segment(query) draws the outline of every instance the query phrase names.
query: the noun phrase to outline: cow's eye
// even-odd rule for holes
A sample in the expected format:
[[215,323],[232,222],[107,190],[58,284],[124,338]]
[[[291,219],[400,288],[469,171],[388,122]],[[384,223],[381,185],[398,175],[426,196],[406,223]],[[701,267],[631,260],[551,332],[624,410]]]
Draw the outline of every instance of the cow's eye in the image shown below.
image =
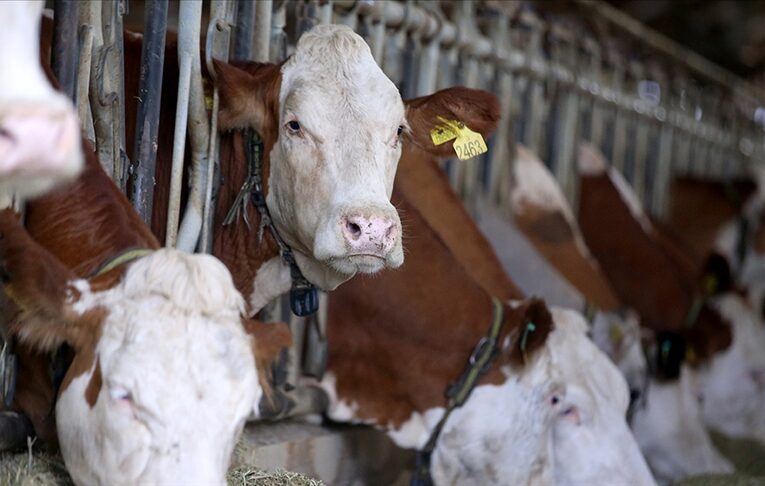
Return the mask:
[[301,127],[298,121],[294,120],[287,122],[287,127],[291,132],[296,133],[300,131]]
[[399,137],[403,134],[404,130],[404,126],[403,125],[399,125],[397,129],[397,136],[399,136]]

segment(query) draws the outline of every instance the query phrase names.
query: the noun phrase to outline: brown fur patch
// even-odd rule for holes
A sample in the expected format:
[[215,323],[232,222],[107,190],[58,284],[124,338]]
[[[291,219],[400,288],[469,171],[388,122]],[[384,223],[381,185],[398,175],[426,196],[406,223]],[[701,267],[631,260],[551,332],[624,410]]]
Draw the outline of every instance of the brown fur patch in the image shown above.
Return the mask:
[[292,344],[292,335],[288,325],[282,322],[274,323],[267,323],[254,319],[244,319],[245,331],[252,336],[252,344],[261,387],[267,400],[273,405],[273,397],[275,388],[281,385],[279,376],[283,370],[278,369],[283,365],[282,358]]
[[245,62],[226,63],[215,59],[216,83],[220,96],[219,129],[223,131],[237,128],[254,127],[258,129],[268,123],[275,124],[278,119],[278,98],[281,81],[281,64]]
[[96,359],[95,368],[85,391],[85,398],[90,407],[93,408],[99,396],[102,385],[102,376],[100,366],[100,359]]

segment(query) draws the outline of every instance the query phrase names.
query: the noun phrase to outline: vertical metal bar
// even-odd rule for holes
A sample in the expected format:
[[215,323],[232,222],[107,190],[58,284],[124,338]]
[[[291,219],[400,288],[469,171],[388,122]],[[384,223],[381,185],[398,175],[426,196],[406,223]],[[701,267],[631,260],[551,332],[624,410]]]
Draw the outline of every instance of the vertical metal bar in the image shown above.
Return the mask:
[[62,92],[75,101],[77,77],[78,55],[79,51],[78,44],[78,12],[79,4],[77,0],[55,0],[54,7],[53,44],[51,54],[51,67],[59,83]]
[[253,44],[253,32],[255,21],[255,3],[251,0],[237,0],[237,14],[234,40],[233,57],[234,60],[249,60],[252,58]]
[[674,129],[668,122],[661,125],[659,140],[659,151],[656,172],[656,177],[653,190],[653,213],[660,217],[666,214],[668,206],[668,194],[669,182],[673,173],[672,160]]
[[268,62],[270,58],[271,24],[273,4],[273,0],[260,0],[255,3],[255,20],[256,24],[255,33],[255,37],[254,60],[258,62]]
[[300,0],[297,6],[297,26],[298,36],[311,29],[319,23],[318,14],[319,14],[318,7],[318,0]]
[[126,147],[125,112],[124,69],[123,16],[126,11],[127,0],[110,0],[102,3],[102,17],[103,33],[108,50],[104,56],[103,87],[99,92],[99,103],[104,103],[108,105],[111,122],[108,126],[111,130],[109,138],[103,137],[102,145],[110,145],[108,152],[103,158],[109,157],[113,162],[113,179],[124,192],[126,190],[128,162]]
[[269,60],[273,62],[279,62],[287,57],[287,36],[285,30],[287,18],[286,15],[286,2],[282,1],[277,6],[272,15],[270,50]]
[[[166,229],[166,246],[176,246],[179,222],[181,192],[190,100],[191,96],[191,80],[193,67],[196,66],[197,76],[200,64],[199,57],[200,29],[202,10],[202,2],[182,2],[179,7],[178,55],[180,62],[180,67],[173,148],[170,191]],[[181,242],[182,250],[193,251],[197,240],[186,237]],[[189,199],[189,204],[199,205],[199,192],[197,188]],[[205,183],[207,176],[200,180],[192,176],[192,180],[198,188]],[[193,174],[200,172],[200,168],[192,161]]]
[[[77,78],[78,78],[76,99],[78,100],[78,113],[82,130],[84,135],[90,143],[95,144],[96,140],[92,113],[89,101],[88,94],[90,87],[91,62],[92,58],[94,41],[94,28],[90,25],[82,25],[80,29],[80,43],[79,64]],[[111,166],[103,167],[109,175],[113,171]]]
[[144,13],[144,41],[142,50],[136,125],[136,138],[134,152],[135,159],[131,165],[132,184],[131,193],[131,200],[138,213],[148,225],[151,221],[153,199],[159,118],[161,96],[168,3],[163,0],[147,0]]
[[[213,103],[211,116],[207,157],[207,168],[204,177],[204,203],[202,215],[202,225],[198,247],[201,252],[209,253],[212,247],[212,219],[214,212],[212,206],[212,196],[213,176],[219,156],[218,149],[219,134],[217,126],[219,105],[220,101],[217,87],[213,91]],[[212,58],[227,60],[230,47],[230,38],[233,19],[233,3],[229,0],[212,0],[211,7],[210,24],[208,28],[206,52],[206,61],[208,68],[208,72],[213,70],[212,65]]]

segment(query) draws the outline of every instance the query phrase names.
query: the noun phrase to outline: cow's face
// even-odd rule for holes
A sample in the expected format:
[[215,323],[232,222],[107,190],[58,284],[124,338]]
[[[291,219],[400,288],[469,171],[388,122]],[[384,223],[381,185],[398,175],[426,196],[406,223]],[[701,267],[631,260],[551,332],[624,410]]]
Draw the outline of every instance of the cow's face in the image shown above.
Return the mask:
[[641,331],[639,323],[639,317],[633,311],[629,311],[623,316],[613,313],[598,312],[592,324],[592,339],[599,349],[605,353],[617,367],[626,380],[629,388],[631,401],[639,399],[647,384],[647,361],[642,348]]
[[625,380],[610,360],[586,336],[587,325],[580,314],[568,310],[552,309],[557,329],[549,336],[547,347],[552,363],[550,376],[557,376],[566,386],[566,394],[560,398],[553,430],[555,458],[554,467],[556,484],[654,484],[651,474],[630,431],[625,417],[629,402],[629,394]]
[[340,275],[351,276],[357,272],[372,273],[386,267],[398,267],[403,261],[400,220],[390,198],[396,169],[401,152],[401,138],[406,127],[404,105],[397,89],[376,64],[365,42],[349,29],[337,26],[316,27],[301,37],[295,54],[282,66],[282,79],[279,97],[279,137],[271,153],[270,190],[267,203],[281,233],[299,253],[325,263]]
[[432,458],[432,474],[435,484],[502,485],[531,484],[550,484],[552,479],[552,436],[550,427],[555,418],[555,407],[552,403],[563,391],[562,385],[545,377],[546,367],[542,363],[520,376],[511,376],[501,385],[483,385],[476,388],[464,405],[453,412],[441,434]]
[[77,313],[100,307],[105,310],[98,341],[91,353],[78,350],[72,370],[85,366],[64,388],[56,408],[57,424],[62,453],[68,468],[76,482],[84,484],[155,484],[171,482],[182,484],[223,484],[232,451],[247,416],[251,413],[261,394],[250,342],[241,323],[242,300],[223,265],[209,256],[183,254],[174,250],[160,250],[133,263],[120,283],[107,291],[92,292],[85,281],[76,281],[74,287],[82,294],[73,307]]
[[56,182],[74,177],[83,165],[79,134],[79,125],[75,111],[70,101],[51,87],[39,63],[39,24],[44,2],[40,1],[22,2],[0,2],[0,16],[6,25],[0,32],[0,192],[14,192],[24,197],[37,195],[51,187]]
[[252,65],[236,66],[216,63],[222,103],[220,119],[222,129],[251,126],[264,136],[269,159],[267,204],[276,227],[283,238],[294,250],[300,267],[309,280],[328,291],[358,272],[372,273],[386,267],[399,267],[403,261],[401,225],[398,215],[390,200],[394,177],[401,152],[401,138],[407,128],[404,105],[397,89],[376,64],[366,43],[350,29],[342,25],[316,26],[301,37],[294,54],[277,70],[274,65]]
[[643,453],[657,479],[663,482],[671,482],[687,476],[709,473],[733,472],[733,467],[714,447],[702,419],[693,370],[685,366],[681,370],[679,379],[661,383],[651,380],[648,387],[645,406],[637,409],[632,422],[633,431]]
[[433,474],[438,484],[524,484],[537,482],[547,484],[602,484],[606,483],[653,484],[653,480],[625,420],[628,401],[627,387],[618,370],[586,336],[586,323],[575,312],[552,309],[556,329],[550,333],[544,348],[521,370],[507,370],[508,380],[500,386],[485,385],[478,388],[462,408],[455,410],[447,423],[434,455]]
[[762,399],[765,395],[765,356],[761,353],[765,343],[765,328],[761,320],[741,297],[732,293],[722,295],[714,300],[717,309],[732,324],[733,342],[729,348],[716,354],[709,363],[701,367],[699,371],[702,410],[704,421],[713,428],[733,437],[756,437],[765,440],[765,419],[761,412]]

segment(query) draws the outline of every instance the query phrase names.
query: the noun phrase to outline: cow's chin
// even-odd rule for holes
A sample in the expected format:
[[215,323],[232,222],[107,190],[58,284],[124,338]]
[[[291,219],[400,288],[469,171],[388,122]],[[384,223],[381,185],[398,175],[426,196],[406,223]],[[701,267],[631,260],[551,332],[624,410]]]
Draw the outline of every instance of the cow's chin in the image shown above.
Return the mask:
[[[386,266],[386,262],[385,258],[376,255],[366,254],[356,254],[354,255],[350,255],[343,259],[338,261],[339,265],[346,268],[351,269],[351,272],[344,272],[347,273],[363,273],[370,274],[375,273],[381,270]],[[340,268],[337,268],[338,271],[344,271]]]

